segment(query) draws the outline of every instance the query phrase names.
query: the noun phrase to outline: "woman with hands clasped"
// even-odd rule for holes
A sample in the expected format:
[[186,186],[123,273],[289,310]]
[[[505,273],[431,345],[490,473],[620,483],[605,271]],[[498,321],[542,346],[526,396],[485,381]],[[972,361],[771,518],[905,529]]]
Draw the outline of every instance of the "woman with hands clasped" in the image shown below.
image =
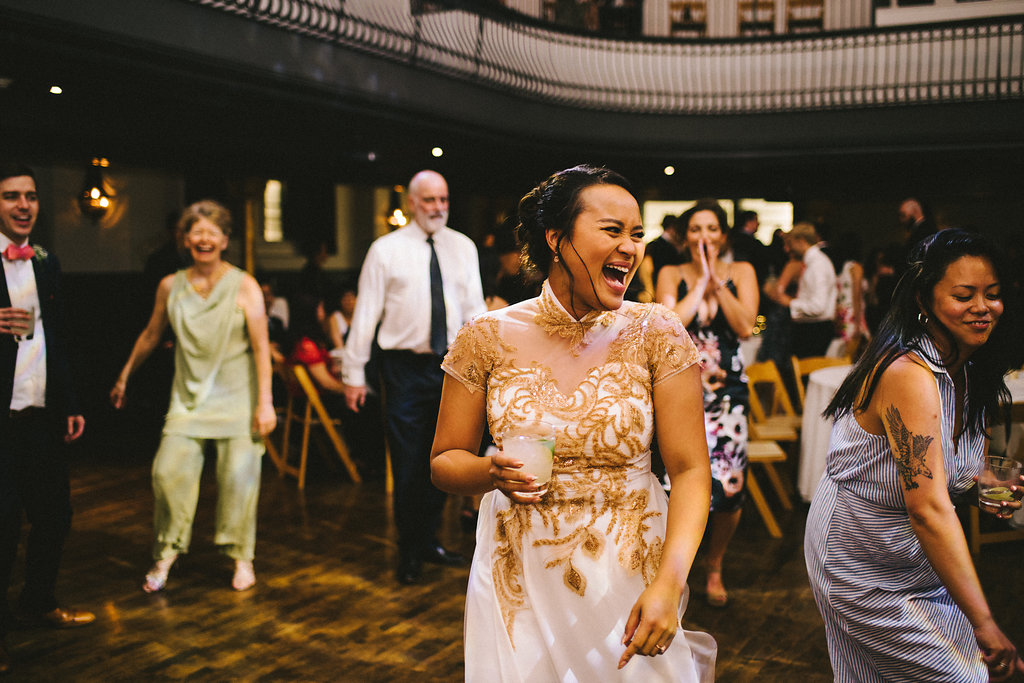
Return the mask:
[[[660,305],[624,302],[623,296],[643,257],[643,229],[637,202],[624,178],[606,169],[580,166],[556,173],[525,196],[520,203],[518,237],[530,262],[547,277],[539,297],[481,315],[462,329],[444,361],[445,380],[431,464],[433,482],[441,489],[463,495],[482,494],[476,547],[467,595],[465,629],[466,680],[471,681],[580,680],[591,681],[713,681],[716,645],[709,635],[679,629],[688,594],[686,581],[706,523],[710,488],[697,352],[677,317]],[[500,451],[491,457],[477,457],[485,421],[502,449],[508,431],[531,421],[547,422],[555,432],[551,481],[541,482],[519,458]],[[666,467],[677,494],[668,499],[650,467],[650,445],[655,426]]]
[[158,287],[154,309],[147,327],[142,331],[109,397],[115,408],[122,408],[129,376],[152,353],[169,323],[176,334],[175,369],[170,405],[152,471],[154,495],[154,564],[145,577],[144,591],[157,592],[165,587],[169,570],[179,554],[188,550],[199,491],[205,441],[216,444],[218,492],[215,543],[236,562],[232,585],[235,590],[247,590],[255,584],[253,561],[263,441],[277,423],[271,397],[271,361],[264,302],[259,284],[251,276],[221,259],[230,235],[231,217],[226,207],[207,199],[187,207],[178,225],[194,265],[164,278]]
[[889,312],[870,343],[824,413],[835,420],[825,472],[811,504],[806,527],[805,554],[811,584],[823,620],[836,681],[879,682],[955,681],[962,683],[1006,680],[1024,668],[1015,648],[995,623],[981,588],[951,496],[970,489],[988,447],[987,431],[1009,397],[1003,378],[1013,358],[1012,294],[996,248],[981,236],[959,230],[944,230],[918,243],[910,257],[909,268],[896,289]]
[[754,268],[747,262],[726,262],[720,257],[726,248],[728,224],[726,214],[716,201],[702,200],[681,215],[690,262],[662,268],[657,281],[656,300],[678,314],[701,354],[705,420],[711,461],[712,487],[709,542],[704,563],[706,574],[706,599],[711,606],[724,607],[729,598],[722,580],[722,564],[726,549],[738,525],[744,500],[747,458],[749,394],[739,342],[751,335],[756,319],[759,301],[758,285]]

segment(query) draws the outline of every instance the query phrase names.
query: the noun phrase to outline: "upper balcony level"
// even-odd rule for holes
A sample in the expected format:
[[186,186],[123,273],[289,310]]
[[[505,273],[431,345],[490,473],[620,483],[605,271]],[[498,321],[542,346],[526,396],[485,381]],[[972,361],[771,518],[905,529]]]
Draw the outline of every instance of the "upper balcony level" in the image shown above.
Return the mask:
[[[779,112],[1023,98],[1024,94],[1024,14],[922,24],[775,36],[766,23],[762,35],[737,38],[620,38],[568,31],[517,12],[461,0],[280,0],[190,0],[195,3],[317,39],[526,98],[576,108],[644,114],[723,114]],[[971,3],[973,9],[1024,10],[1024,0],[993,0]],[[803,0],[760,0],[763,6],[807,9]],[[757,2],[733,2],[743,27],[746,5],[754,6],[749,22],[758,23]],[[649,2],[650,22],[655,24],[658,11],[681,3]],[[884,8],[876,12],[903,12],[902,8]],[[687,0],[686,8],[705,3]]]
[[[948,15],[933,23],[871,27],[890,11],[960,11],[960,5],[1015,10],[1024,0],[986,0],[928,7],[875,6],[868,0],[823,0],[826,29],[843,16],[829,7],[858,9],[862,17],[841,30],[710,38],[747,0],[708,1],[706,37],[617,37],[561,28],[542,18],[543,0],[507,0],[507,6],[481,0],[78,0],[0,0],[0,83],[33,77],[31,72],[77,72],[80,90],[93,98],[72,117],[83,139],[94,133],[78,122],[94,113],[105,130],[121,125],[142,131],[143,104],[200,126],[208,125],[186,102],[223,105],[228,96],[249,107],[236,125],[241,132],[294,148],[308,137],[335,140],[345,134],[344,148],[393,145],[396,154],[426,127],[450,134],[449,146],[463,143],[531,156],[530,149],[563,150],[574,160],[582,149],[595,158],[634,155],[669,159],[718,157],[769,158],[868,150],[899,153],[943,148],[999,150],[1003,155],[1024,145],[1024,12],[952,21]],[[5,109],[4,128],[35,130],[49,121],[60,126],[47,103],[25,97],[29,107]],[[642,21],[666,26],[673,0],[647,0]],[[794,7],[795,0],[772,0],[774,9]]]

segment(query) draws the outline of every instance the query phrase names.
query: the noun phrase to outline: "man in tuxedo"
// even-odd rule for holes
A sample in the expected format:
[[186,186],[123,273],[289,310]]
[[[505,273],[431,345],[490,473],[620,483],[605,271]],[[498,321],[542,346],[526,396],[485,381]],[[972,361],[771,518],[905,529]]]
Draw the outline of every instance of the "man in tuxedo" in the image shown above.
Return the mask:
[[444,548],[437,537],[446,495],[431,484],[429,459],[438,415],[444,374],[440,366],[448,345],[465,322],[486,310],[480,277],[478,252],[472,240],[447,226],[449,193],[445,178],[433,171],[421,171],[409,182],[409,202],[413,220],[407,225],[374,241],[362,266],[358,286],[359,294],[343,356],[342,376],[348,408],[357,413],[367,397],[365,370],[376,330],[379,347],[388,439],[394,475],[393,499],[399,546],[398,582],[408,584],[419,582],[423,561],[448,566],[465,564],[465,557]]
[[71,522],[69,479],[63,444],[80,438],[85,426],[74,395],[64,340],[59,264],[53,254],[28,242],[38,215],[39,203],[33,170],[17,164],[0,165],[0,250],[4,276],[0,281],[0,591],[0,673],[11,667],[5,639],[13,620],[7,596],[24,514],[31,528],[27,541],[25,579],[16,614],[21,621],[60,628],[83,626],[95,620],[93,613],[59,607],[54,594],[61,553]]

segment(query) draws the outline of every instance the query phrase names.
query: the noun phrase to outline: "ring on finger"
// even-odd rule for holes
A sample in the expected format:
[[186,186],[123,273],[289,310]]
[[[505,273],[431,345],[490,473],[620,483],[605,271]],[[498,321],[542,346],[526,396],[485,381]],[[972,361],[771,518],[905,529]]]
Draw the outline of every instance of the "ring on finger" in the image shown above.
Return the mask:
[[667,645],[659,645],[655,648],[658,655],[663,654],[665,653],[667,649]]
[[1008,669],[1009,668],[1009,664],[1007,662],[1003,661],[997,664],[994,668],[999,671],[1004,671]]

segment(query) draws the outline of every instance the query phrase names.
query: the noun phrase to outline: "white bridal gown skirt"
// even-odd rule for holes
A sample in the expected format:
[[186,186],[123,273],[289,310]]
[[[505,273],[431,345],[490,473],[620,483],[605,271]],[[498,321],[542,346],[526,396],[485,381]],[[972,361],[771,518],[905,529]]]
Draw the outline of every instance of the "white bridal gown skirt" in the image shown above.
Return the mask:
[[[538,520],[523,535],[521,556],[510,558],[496,538],[496,512],[508,508],[509,502],[499,491],[485,494],[480,510],[475,553],[468,587],[465,622],[465,652],[466,682],[475,683],[617,682],[651,683],[657,681],[713,683],[717,645],[709,634],[680,629],[665,654],[654,657],[636,655],[621,671],[616,668],[625,647],[621,641],[631,609],[645,586],[640,572],[629,572],[621,564],[614,534],[604,538],[607,545],[596,552],[575,551],[572,555],[572,575],[566,573],[564,545],[534,545],[534,540],[552,537]],[[653,519],[663,537],[667,500],[660,516]],[[587,529],[604,530],[610,511]],[[687,588],[679,612],[681,618],[690,596]],[[508,572],[512,580],[495,580],[495,573]],[[582,596],[578,589],[581,576],[585,584]],[[560,537],[573,533],[563,527]],[[511,615],[511,635],[506,622]]]

